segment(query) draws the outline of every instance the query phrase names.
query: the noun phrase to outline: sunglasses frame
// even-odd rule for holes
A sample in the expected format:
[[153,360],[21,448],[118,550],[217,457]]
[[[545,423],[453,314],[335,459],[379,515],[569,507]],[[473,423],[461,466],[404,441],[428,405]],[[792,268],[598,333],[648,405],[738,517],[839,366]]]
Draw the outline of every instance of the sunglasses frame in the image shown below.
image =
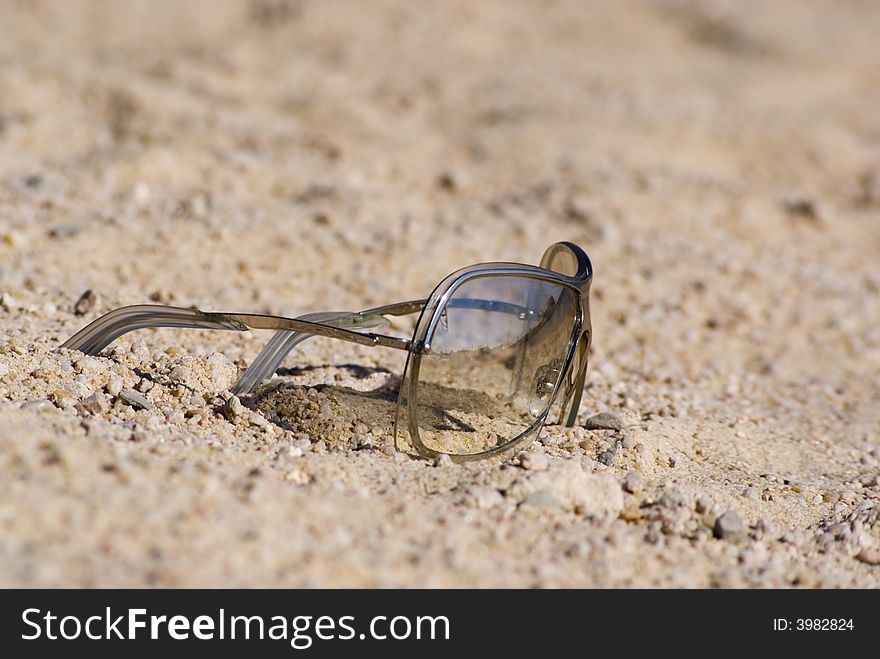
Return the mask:
[[[550,396],[544,412],[523,432],[503,444],[481,452],[466,454],[445,453],[456,463],[494,458],[503,460],[511,457],[537,438],[564,384],[565,389],[559,423],[571,426],[575,423],[585,380],[592,335],[589,301],[589,290],[592,280],[592,265],[586,253],[574,243],[562,242],[552,245],[544,254],[541,267],[505,262],[476,264],[461,269],[447,276],[434,290],[427,300],[415,328],[401,382],[394,428],[394,440],[398,449],[403,449],[400,441],[402,426],[406,426],[409,442],[419,455],[428,459],[435,459],[444,453],[430,448],[421,440],[418,427],[418,376],[423,356],[430,353],[430,341],[445,309],[454,292],[465,283],[479,278],[496,277],[524,278],[557,284],[574,292],[577,308],[566,358],[556,385]],[[568,276],[547,268],[560,253],[573,258],[577,269],[575,276]]]
[[[410,443],[418,454],[426,458],[436,458],[441,454],[425,446],[418,435],[416,403],[418,396],[418,375],[422,357],[430,352],[430,337],[453,292],[464,283],[476,278],[502,276],[527,278],[558,284],[575,292],[578,307],[565,362],[546,409],[524,432],[500,446],[475,454],[446,454],[456,462],[511,456],[537,437],[564,383],[565,391],[559,423],[572,426],[575,422],[584,385],[592,336],[589,306],[589,292],[593,272],[590,260],[581,248],[569,241],[552,244],[545,252],[540,267],[514,263],[482,263],[463,268],[444,278],[427,299],[402,302],[357,312],[326,312],[309,314],[295,318],[263,314],[206,312],[197,309],[158,305],[137,305],[119,308],[97,318],[68,339],[61,347],[95,356],[121,335],[143,328],[164,327],[243,331],[251,329],[273,329],[277,332],[231,390],[238,395],[249,394],[276,371],[288,353],[302,341],[315,336],[338,339],[367,346],[378,346],[408,351],[401,383],[393,431],[395,443],[400,448],[401,412],[405,404]],[[412,339],[361,331],[389,325],[388,316],[402,316],[420,312]],[[566,260],[575,272],[571,277],[550,268],[558,257]]]

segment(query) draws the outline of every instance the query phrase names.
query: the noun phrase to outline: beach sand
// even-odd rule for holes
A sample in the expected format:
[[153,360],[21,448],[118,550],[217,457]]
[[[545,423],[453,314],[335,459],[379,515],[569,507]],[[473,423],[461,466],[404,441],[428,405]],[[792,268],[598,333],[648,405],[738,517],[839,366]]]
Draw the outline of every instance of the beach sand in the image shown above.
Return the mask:
[[[110,2],[13,2],[0,7],[0,586],[879,587],[880,583],[880,230],[880,5],[866,0],[686,2]],[[393,450],[390,424],[405,353],[315,338],[291,353],[280,376],[256,397],[231,398],[228,389],[272,333],[147,330],[122,337],[98,358],[58,349],[83,324],[120,305],[150,302],[287,315],[368,307],[423,297],[450,271],[482,261],[536,262],[557,239],[575,241],[591,255],[593,346],[578,428],[549,425],[527,454],[505,464],[429,462]],[[614,415],[603,430],[582,427],[598,412]],[[391,329],[404,337],[413,325],[405,319]]]

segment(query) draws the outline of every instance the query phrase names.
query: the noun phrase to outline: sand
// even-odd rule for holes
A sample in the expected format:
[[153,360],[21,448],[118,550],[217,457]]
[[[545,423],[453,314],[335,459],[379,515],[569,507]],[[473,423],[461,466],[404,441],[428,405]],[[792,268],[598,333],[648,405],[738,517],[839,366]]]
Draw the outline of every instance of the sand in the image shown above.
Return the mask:
[[[866,0],[791,2],[109,2],[3,3],[0,20],[0,586],[457,586],[880,587],[880,93],[880,5]],[[163,329],[125,335],[98,358],[58,349],[84,323],[119,305],[156,301],[206,309],[282,313],[356,309],[426,296],[447,273],[473,262],[503,260],[536,263],[551,241],[580,243],[593,259],[593,351],[577,428],[549,426],[527,454],[505,464],[428,462],[394,451],[389,430],[404,353],[319,339],[302,344],[269,387],[255,397],[231,398],[228,389],[270,334]],[[611,413],[620,430],[583,427],[596,413]]]

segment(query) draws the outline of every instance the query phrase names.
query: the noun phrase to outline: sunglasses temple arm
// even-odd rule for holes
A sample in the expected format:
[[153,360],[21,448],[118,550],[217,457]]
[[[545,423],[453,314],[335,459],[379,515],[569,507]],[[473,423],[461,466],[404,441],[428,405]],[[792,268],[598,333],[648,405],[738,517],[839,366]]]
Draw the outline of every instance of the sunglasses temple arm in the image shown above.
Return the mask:
[[[279,368],[290,351],[304,341],[317,335],[316,334],[294,331],[279,330],[274,335],[232,388],[232,394],[243,395],[252,392],[259,384],[273,375]],[[319,322],[337,327],[350,327],[354,323],[357,327],[365,329],[388,326],[388,319],[378,313],[368,312],[343,314],[335,313],[314,313],[301,316],[297,319]]]
[[[246,331],[250,329],[270,329],[301,332],[329,337],[369,346],[381,346],[405,350],[409,349],[409,340],[350,329],[318,322],[261,314],[233,314],[206,312],[195,309],[156,305],[137,305],[117,309],[100,317],[79,331],[60,347],[81,351],[87,354],[96,355],[118,337],[130,332],[145,328],[162,327]],[[375,315],[349,314],[342,312],[331,315],[349,320],[346,325],[356,327],[375,326],[378,321]]]
[[157,305],[138,305],[119,308],[100,317],[80,330],[64,343],[61,347],[82,352],[88,355],[96,355],[116,339],[124,334],[144,328],[161,327],[245,331],[249,329],[246,325],[226,319],[214,317],[194,309],[161,306]]
[[[287,356],[295,347],[316,334],[282,330],[277,332],[258,355],[232,389],[237,396],[251,393],[260,383],[269,378],[278,370]],[[423,309],[427,300],[422,299],[395,303],[341,316],[333,313],[318,313],[303,315],[299,319],[316,321],[340,327],[372,328],[385,326],[389,323],[385,316],[401,316],[419,312]]]

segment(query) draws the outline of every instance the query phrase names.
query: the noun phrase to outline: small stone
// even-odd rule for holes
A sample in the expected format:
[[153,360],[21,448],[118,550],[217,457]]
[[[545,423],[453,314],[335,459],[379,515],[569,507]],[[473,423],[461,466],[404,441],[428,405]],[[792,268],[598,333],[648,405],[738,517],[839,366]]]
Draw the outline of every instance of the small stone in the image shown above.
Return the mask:
[[621,447],[627,450],[631,450],[635,447],[636,443],[634,438],[632,434],[628,433],[622,433]]
[[73,310],[75,315],[80,316],[87,314],[95,308],[97,301],[97,296],[92,289],[87,289],[80,297],[74,305]]
[[614,463],[621,447],[621,441],[616,441],[609,449],[601,453],[598,458],[601,463],[607,466],[612,466]]
[[712,502],[710,498],[706,495],[700,495],[697,499],[695,505],[695,509],[697,513],[701,514],[705,514],[710,510],[712,506]]
[[525,469],[535,471],[543,471],[548,469],[549,465],[549,459],[545,454],[532,451],[528,451],[520,454],[520,465]]
[[53,404],[50,400],[44,399],[37,399],[35,400],[27,401],[20,406],[21,409],[36,410],[41,410],[45,409],[54,408]]
[[673,487],[663,493],[658,502],[661,507],[669,509],[684,508],[690,508],[691,501],[687,494],[678,488]]
[[471,491],[471,495],[476,506],[481,509],[489,509],[503,503],[503,497],[499,491],[490,487],[476,487]]
[[148,347],[145,342],[139,340],[133,342],[128,350],[134,358],[134,359],[141,363],[144,363],[153,358]]
[[135,388],[138,392],[145,393],[149,391],[153,388],[154,384],[152,381],[146,378],[142,378],[138,383]]
[[301,437],[296,439],[291,442],[291,446],[298,448],[302,451],[307,451],[312,448],[312,444],[311,440],[307,437]]
[[541,489],[532,493],[522,502],[521,506],[550,509],[556,509],[562,507],[559,501],[555,498],[551,492],[545,489]]
[[0,297],[0,306],[3,310],[8,312],[17,309],[19,305],[18,301],[9,293],[3,293]]
[[122,390],[123,386],[123,380],[119,376],[111,376],[104,388],[107,393],[115,397],[119,395]]
[[742,491],[742,496],[747,499],[754,501],[760,501],[760,493],[755,486],[751,486]]
[[56,406],[62,409],[67,409],[73,407],[76,402],[76,397],[68,391],[59,389],[52,393],[52,398]]
[[880,565],[880,552],[876,549],[872,549],[864,548],[854,557],[860,562],[874,566]]
[[80,229],[78,226],[70,224],[60,224],[50,229],[48,233],[49,237],[53,239],[62,239],[76,236],[80,233]]
[[10,371],[9,372],[9,367],[5,364],[0,364],[0,378],[5,377]]
[[95,393],[75,405],[75,407],[80,416],[93,415],[98,415],[105,412],[110,408],[106,400],[101,394]]
[[447,454],[441,454],[435,458],[434,462],[434,466],[437,467],[449,466],[453,464],[451,457]]
[[285,480],[286,480],[297,485],[305,485],[309,483],[310,479],[309,475],[299,469],[291,469],[285,476]]
[[186,382],[189,378],[191,373],[190,369],[184,366],[180,365],[175,365],[169,374],[169,379],[173,382]]
[[778,532],[775,524],[769,517],[763,517],[758,521],[757,528],[765,538],[773,536]]
[[783,207],[791,217],[804,220],[818,224],[822,223],[824,219],[824,215],[817,202],[813,199],[806,197],[796,196],[783,200]]
[[622,419],[615,414],[608,412],[602,412],[588,418],[583,426],[588,430],[612,430],[617,431],[621,430],[624,426]]
[[643,490],[644,484],[644,478],[637,470],[631,470],[626,475],[623,480],[622,486],[625,491],[634,494],[635,494]]
[[458,187],[458,183],[453,173],[446,171],[440,174],[437,178],[437,186],[442,190],[449,192],[454,192]]
[[123,389],[119,395],[119,399],[125,403],[136,409],[140,409],[147,410],[152,408],[152,404],[140,393],[132,389]]
[[728,510],[715,520],[714,527],[714,536],[719,539],[723,539],[731,541],[735,541],[745,536],[746,529],[740,516],[735,510]]
[[226,402],[223,406],[223,415],[230,421],[234,421],[245,414],[245,407],[241,404],[241,400],[236,396],[229,396]]

